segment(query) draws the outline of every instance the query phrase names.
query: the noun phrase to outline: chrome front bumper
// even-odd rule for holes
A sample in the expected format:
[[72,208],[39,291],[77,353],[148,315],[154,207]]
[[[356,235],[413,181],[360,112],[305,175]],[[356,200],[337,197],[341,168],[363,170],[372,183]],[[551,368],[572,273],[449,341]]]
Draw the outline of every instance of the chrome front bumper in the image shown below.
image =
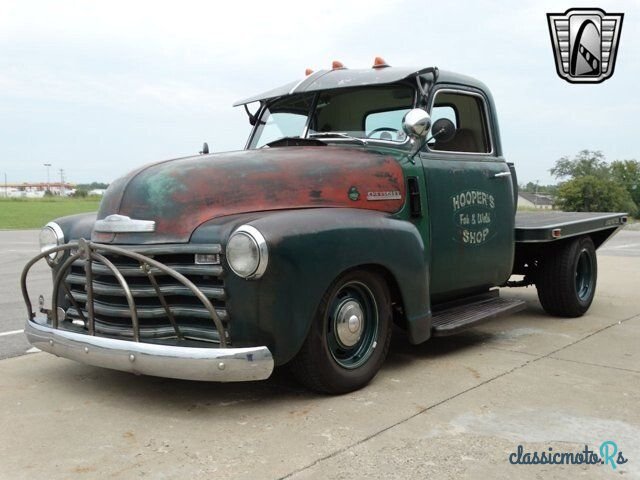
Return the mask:
[[25,333],[30,343],[41,350],[86,364],[139,374],[190,380],[227,382],[261,380],[268,378],[273,371],[274,363],[271,353],[266,346],[243,348],[200,348],[171,346],[114,339],[56,329],[28,320],[25,329]]
[[[43,251],[28,262],[21,275],[21,288],[28,314],[25,332],[30,343],[41,350],[86,364],[140,374],[191,380],[227,382],[261,380],[270,377],[274,367],[272,355],[267,347],[231,348],[229,333],[211,301],[193,282],[173,268],[129,248],[92,242],[82,239]],[[184,340],[184,334],[174,316],[176,310],[168,302],[155,276],[162,275],[178,283],[179,288],[191,292],[192,296],[200,301],[218,335],[219,347],[179,346],[141,341],[140,326],[134,293],[122,272],[105,255],[125,257],[134,262],[148,278],[150,291],[154,291],[178,340]],[[119,293],[126,298],[131,325],[132,340],[123,340],[96,335],[95,305],[96,284],[94,280],[94,268],[106,269],[117,281],[121,289]],[[47,313],[47,319],[37,319],[27,289],[28,272],[34,264],[43,259],[54,269],[55,265],[49,258],[52,253],[70,251],[55,271],[51,309],[45,310],[40,304],[40,313]],[[86,312],[81,308],[65,281],[66,276],[73,263],[83,259],[85,271]],[[85,323],[78,331],[62,328],[66,313],[57,303],[63,292],[79,314],[78,318]],[[168,247],[172,253],[177,247],[158,246],[165,254]],[[221,246],[213,245],[210,249],[218,254]]]

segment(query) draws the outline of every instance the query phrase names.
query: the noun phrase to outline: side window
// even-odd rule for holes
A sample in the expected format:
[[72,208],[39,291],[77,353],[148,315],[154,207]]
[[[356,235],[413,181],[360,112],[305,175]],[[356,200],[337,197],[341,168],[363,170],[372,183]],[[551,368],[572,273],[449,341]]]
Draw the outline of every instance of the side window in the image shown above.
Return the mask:
[[492,151],[489,135],[487,113],[484,100],[481,96],[460,92],[445,91],[437,92],[433,105],[431,114],[432,123],[441,118],[446,118],[452,121],[456,129],[456,134],[451,140],[444,142],[434,139],[428,143],[429,150],[471,153],[488,153]]
[[440,106],[435,106],[432,108],[431,117],[432,124],[439,119],[444,118],[451,120],[457,130],[458,127],[458,122],[457,113],[453,105],[442,105]]

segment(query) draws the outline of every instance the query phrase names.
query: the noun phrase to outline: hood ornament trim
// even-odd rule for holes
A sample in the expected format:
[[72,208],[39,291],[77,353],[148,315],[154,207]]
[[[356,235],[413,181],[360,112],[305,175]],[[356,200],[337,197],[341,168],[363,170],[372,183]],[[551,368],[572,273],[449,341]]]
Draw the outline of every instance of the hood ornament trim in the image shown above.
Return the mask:
[[96,220],[94,227],[94,232],[111,233],[127,233],[150,232],[155,232],[156,221],[133,219],[127,216],[116,214],[112,214],[101,220]]

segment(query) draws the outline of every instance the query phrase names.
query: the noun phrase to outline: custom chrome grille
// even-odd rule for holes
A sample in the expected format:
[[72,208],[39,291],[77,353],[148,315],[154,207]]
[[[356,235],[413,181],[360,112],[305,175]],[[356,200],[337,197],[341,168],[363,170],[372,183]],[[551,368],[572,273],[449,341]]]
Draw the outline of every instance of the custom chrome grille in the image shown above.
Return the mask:
[[[81,242],[76,247],[70,249],[70,256],[62,267],[60,289],[65,301],[65,322],[86,330],[89,334],[128,338],[138,341],[152,341],[158,339],[181,339],[205,341],[221,344],[228,342],[228,316],[225,303],[226,295],[222,268],[220,261],[221,245],[187,245],[115,246]],[[217,264],[195,264],[195,254],[205,254]],[[222,327],[218,329],[212,314],[200,296],[204,296],[208,301]],[[89,250],[91,258],[90,267],[86,269]],[[188,279],[187,284],[179,276]],[[190,287],[188,281],[197,288]],[[221,343],[221,334],[225,337]]]

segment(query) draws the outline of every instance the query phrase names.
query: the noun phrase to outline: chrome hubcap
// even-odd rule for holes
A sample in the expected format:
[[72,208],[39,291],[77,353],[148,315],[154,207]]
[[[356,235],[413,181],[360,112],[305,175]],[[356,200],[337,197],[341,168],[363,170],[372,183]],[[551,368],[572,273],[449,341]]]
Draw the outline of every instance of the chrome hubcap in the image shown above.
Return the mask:
[[326,336],[327,346],[330,353],[339,366],[348,369],[355,369],[366,363],[375,351],[378,332],[378,308],[373,294],[367,285],[358,281],[351,281],[343,285],[331,300],[328,312],[328,321]]
[[335,320],[335,326],[336,336],[338,343],[345,347],[350,347],[356,344],[361,338],[364,328],[364,314],[361,306],[356,300],[348,300],[339,307]]

